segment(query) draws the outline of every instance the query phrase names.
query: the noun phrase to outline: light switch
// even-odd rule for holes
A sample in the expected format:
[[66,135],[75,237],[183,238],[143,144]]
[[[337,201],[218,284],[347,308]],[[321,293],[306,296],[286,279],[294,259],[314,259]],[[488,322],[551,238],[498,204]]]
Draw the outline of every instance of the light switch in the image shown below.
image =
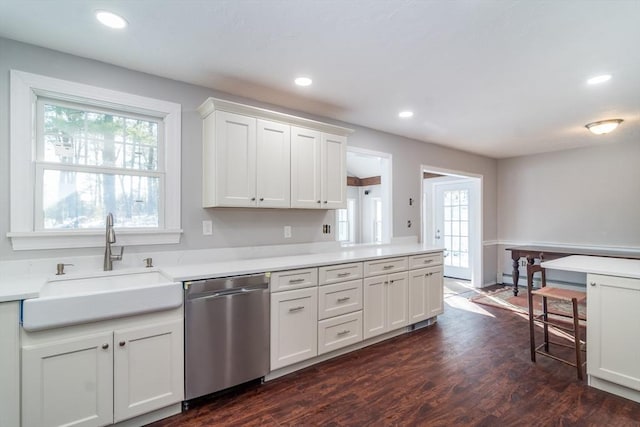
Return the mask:
[[210,220],[203,220],[202,223],[202,231],[203,235],[212,235],[212,230],[213,232],[212,225],[212,221]]

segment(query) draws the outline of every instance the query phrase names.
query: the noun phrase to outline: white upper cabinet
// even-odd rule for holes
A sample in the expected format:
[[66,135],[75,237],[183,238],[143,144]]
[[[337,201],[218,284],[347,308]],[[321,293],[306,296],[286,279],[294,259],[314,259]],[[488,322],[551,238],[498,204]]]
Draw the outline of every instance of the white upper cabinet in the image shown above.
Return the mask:
[[346,207],[346,136],[351,133],[349,129],[232,102],[209,98],[198,109],[203,119],[203,207],[248,207],[333,209]]

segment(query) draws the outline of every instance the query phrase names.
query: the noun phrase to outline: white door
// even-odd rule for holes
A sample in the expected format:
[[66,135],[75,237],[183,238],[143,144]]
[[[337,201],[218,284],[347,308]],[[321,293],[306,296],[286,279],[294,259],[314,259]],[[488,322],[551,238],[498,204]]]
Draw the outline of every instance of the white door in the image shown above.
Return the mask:
[[256,205],[256,119],[222,111],[217,111],[215,136],[216,146],[216,195],[218,206],[224,206],[246,207]]
[[426,282],[429,271],[428,269],[418,269],[409,271],[409,323],[412,324],[428,319],[428,298]]
[[473,188],[470,180],[461,183],[441,184],[436,184],[434,196],[435,219],[434,244],[445,247],[444,260],[444,276],[467,280],[471,280],[471,267],[472,251],[471,238],[472,226],[470,209],[473,195]]
[[408,272],[402,272],[388,275],[387,294],[387,315],[388,325],[387,329],[390,331],[406,326],[408,323]]
[[339,209],[346,208],[346,153],[347,137],[328,134],[322,134],[322,151],[321,156],[322,160],[321,171],[322,193],[322,208],[335,209]]
[[387,275],[368,277],[363,280],[363,295],[364,299],[363,304],[364,320],[363,324],[364,336],[364,340],[381,334],[387,331],[387,300],[386,289]]
[[262,120],[257,120],[257,159],[256,163],[257,177],[257,206],[273,208],[290,208],[290,144],[290,126],[284,124]]
[[317,287],[274,293],[271,294],[271,370],[273,370],[317,356],[317,322],[318,316]]
[[321,139],[321,133],[316,131],[303,128],[291,127],[291,208],[321,208]]
[[149,326],[114,331],[114,421],[119,422],[182,401],[184,392],[183,381],[183,339],[182,322],[176,321]]
[[113,371],[112,332],[106,332],[45,344],[24,346],[22,352],[22,423],[23,427],[46,426],[78,426],[87,427],[108,425],[113,423]]
[[425,285],[427,304],[427,317],[430,318],[444,313],[444,304],[443,299],[444,295],[443,288],[443,266],[439,266],[428,268]]

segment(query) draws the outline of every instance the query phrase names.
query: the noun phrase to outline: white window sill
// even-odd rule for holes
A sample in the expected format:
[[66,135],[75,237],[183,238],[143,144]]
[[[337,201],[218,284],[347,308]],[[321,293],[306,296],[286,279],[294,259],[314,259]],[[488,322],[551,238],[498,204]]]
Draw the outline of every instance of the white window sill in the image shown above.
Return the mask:
[[[13,250],[28,250],[72,248],[105,247],[105,232],[101,230],[75,230],[73,231],[15,232],[10,232],[6,234],[11,240]],[[171,230],[147,230],[143,229],[127,230],[116,229],[117,246],[155,245],[160,244],[178,244],[183,230],[179,229]]]

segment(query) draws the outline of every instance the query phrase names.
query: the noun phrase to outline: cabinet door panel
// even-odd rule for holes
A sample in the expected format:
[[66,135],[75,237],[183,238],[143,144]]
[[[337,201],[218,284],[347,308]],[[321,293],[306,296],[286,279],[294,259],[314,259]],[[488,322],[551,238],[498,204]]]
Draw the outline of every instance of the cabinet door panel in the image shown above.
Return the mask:
[[23,365],[22,370],[22,419],[24,427],[57,425],[74,426],[103,426],[113,423],[113,367],[112,336],[111,332],[83,336],[75,339],[23,347],[22,354]]
[[321,208],[321,187],[320,179],[321,175],[321,133],[307,129],[295,127],[291,127],[291,208]]
[[428,269],[418,269],[409,272],[409,323],[413,324],[428,319],[428,293],[426,284],[428,275]]
[[114,362],[115,370],[114,383],[115,421],[118,422],[179,402],[183,399],[183,333],[180,320],[149,326],[114,331]]
[[283,292],[273,293],[271,299],[271,370],[276,369],[317,356],[317,287]]
[[387,316],[388,320],[388,330],[394,330],[407,325],[408,323],[408,274],[406,272],[402,273],[389,274],[388,278],[388,283],[387,296],[388,300],[387,307],[388,312]]
[[427,312],[428,318],[430,318],[444,313],[443,290],[443,270],[442,266],[428,268],[429,275],[427,276],[427,280],[425,284],[426,288],[427,302]]
[[256,164],[257,172],[257,207],[286,208],[290,207],[290,176],[290,126],[279,123],[262,120],[257,120],[257,160]]
[[216,184],[217,202],[219,206],[255,206],[256,188],[256,119],[222,111],[216,111]]
[[364,302],[363,307],[364,315],[363,334],[366,339],[379,335],[387,331],[387,308],[386,310],[387,301],[386,288],[387,276],[377,276],[363,279],[364,291]]
[[588,324],[587,333],[587,364],[588,374],[636,390],[640,390],[640,340],[636,337],[640,336],[640,280],[625,278],[590,274],[587,279],[589,283],[587,287],[588,296],[587,313]]
[[322,168],[321,172],[322,180],[322,207],[332,209],[341,209],[346,208],[346,153],[347,137],[328,134],[322,134]]

